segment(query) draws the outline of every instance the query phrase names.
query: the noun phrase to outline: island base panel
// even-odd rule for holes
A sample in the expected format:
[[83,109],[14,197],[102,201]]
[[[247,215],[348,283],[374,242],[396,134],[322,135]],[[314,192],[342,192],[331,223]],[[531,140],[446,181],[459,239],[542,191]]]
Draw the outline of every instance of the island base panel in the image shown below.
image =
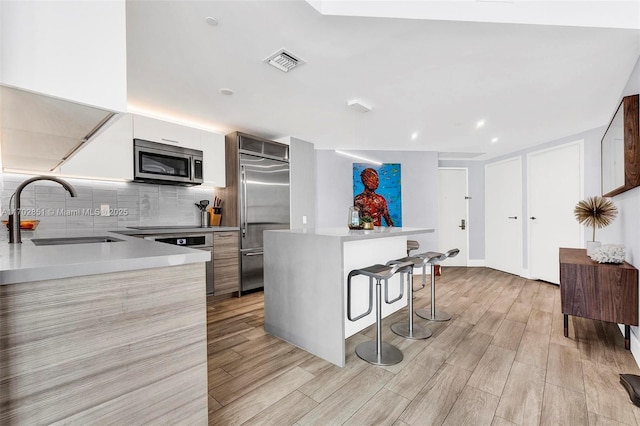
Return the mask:
[[57,422],[77,424],[128,424],[182,422],[205,425],[207,421],[207,401],[206,299],[204,262],[170,267],[13,284],[0,286],[0,331],[4,343],[0,355],[0,384],[0,424],[49,424]]
[[[293,232],[267,231],[264,238],[265,331],[341,367],[345,365],[345,339],[350,336],[375,323],[375,311],[355,323],[347,320],[346,301],[346,284],[349,271],[406,256],[406,236],[389,235],[388,237],[345,241],[338,237]],[[367,277],[359,276],[355,278],[357,287],[355,294],[354,313],[367,311],[369,282]],[[383,304],[383,318],[407,305],[405,296],[392,305]],[[395,276],[390,280],[389,299],[397,298],[400,290],[400,276]]]

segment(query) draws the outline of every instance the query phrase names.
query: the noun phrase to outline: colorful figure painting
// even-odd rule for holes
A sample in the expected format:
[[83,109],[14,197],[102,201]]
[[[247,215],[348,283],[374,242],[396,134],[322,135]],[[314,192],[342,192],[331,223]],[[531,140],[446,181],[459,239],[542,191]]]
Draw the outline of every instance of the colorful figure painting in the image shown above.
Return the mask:
[[401,164],[385,164],[378,166],[365,163],[353,163],[353,181],[354,205],[360,209],[361,217],[370,215],[375,226],[402,226],[401,181]]

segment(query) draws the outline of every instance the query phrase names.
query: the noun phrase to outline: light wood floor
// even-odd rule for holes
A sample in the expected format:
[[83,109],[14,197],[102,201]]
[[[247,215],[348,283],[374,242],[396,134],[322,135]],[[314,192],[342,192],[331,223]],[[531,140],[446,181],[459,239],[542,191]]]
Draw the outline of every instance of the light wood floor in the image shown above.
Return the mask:
[[[388,328],[392,323],[406,318],[406,308],[384,320],[384,340],[398,346],[404,353],[403,363],[388,367],[371,366],[354,355],[354,346],[375,336],[375,329],[371,327],[347,340],[347,363],[345,368],[339,368],[263,332],[263,297],[260,293],[208,304],[208,349],[209,423],[213,425],[467,425],[640,425],[640,410],[631,403],[625,390],[619,383],[618,373],[640,374],[630,352],[624,349],[623,339],[616,325],[579,318],[570,318],[570,338],[564,338],[559,287],[542,282],[532,281],[490,269],[445,267],[437,282],[437,306],[454,315],[447,323],[430,323],[418,318],[415,323],[430,325],[435,335],[427,340],[408,340],[395,335]],[[425,307],[431,302],[426,288],[416,292],[415,307]],[[416,289],[422,277],[416,276]]]

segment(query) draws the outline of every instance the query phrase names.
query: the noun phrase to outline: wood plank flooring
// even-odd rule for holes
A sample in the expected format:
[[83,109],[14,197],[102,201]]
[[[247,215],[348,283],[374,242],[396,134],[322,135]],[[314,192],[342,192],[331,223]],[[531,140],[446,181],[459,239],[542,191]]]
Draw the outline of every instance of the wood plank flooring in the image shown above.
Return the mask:
[[[443,267],[437,282],[437,307],[454,315],[452,320],[444,323],[431,323],[416,317],[416,323],[430,327],[435,334],[427,340],[409,340],[395,335],[388,329],[392,323],[406,319],[406,308],[383,321],[383,339],[402,349],[405,359],[395,366],[377,367],[360,360],[353,351],[358,343],[374,339],[375,330],[373,326],[347,339],[347,367],[339,368],[264,332],[263,293],[256,293],[241,297],[208,303],[208,357],[209,423],[213,425],[464,425],[640,425],[640,410],[631,403],[625,390],[619,383],[618,373],[640,374],[631,353],[624,349],[623,337],[615,324],[570,317],[570,338],[564,338],[559,287],[550,284],[526,279],[486,268]],[[429,292],[427,288],[415,292],[415,309],[430,306]],[[417,290],[422,277],[416,276],[415,285]]]

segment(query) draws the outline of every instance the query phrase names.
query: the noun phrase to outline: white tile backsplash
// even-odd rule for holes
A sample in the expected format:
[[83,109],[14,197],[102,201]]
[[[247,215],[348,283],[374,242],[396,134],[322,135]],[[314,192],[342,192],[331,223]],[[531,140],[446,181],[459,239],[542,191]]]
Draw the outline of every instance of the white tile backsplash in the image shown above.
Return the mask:
[[[35,209],[42,213],[37,217],[22,217],[41,219],[40,229],[53,230],[67,229],[98,230],[121,229],[134,226],[165,225],[200,225],[200,213],[194,204],[206,198],[212,204],[213,196],[212,190],[195,187],[184,187],[161,185],[65,179],[74,187],[78,196],[73,198],[57,183],[46,181],[39,181],[32,183],[23,190],[21,198],[21,206]],[[6,220],[9,210],[9,201],[16,188],[24,181],[32,176],[6,173],[1,175],[0,186],[2,218]],[[115,212],[126,210],[126,214],[104,217],[99,214],[101,204],[108,204],[111,210]]]

